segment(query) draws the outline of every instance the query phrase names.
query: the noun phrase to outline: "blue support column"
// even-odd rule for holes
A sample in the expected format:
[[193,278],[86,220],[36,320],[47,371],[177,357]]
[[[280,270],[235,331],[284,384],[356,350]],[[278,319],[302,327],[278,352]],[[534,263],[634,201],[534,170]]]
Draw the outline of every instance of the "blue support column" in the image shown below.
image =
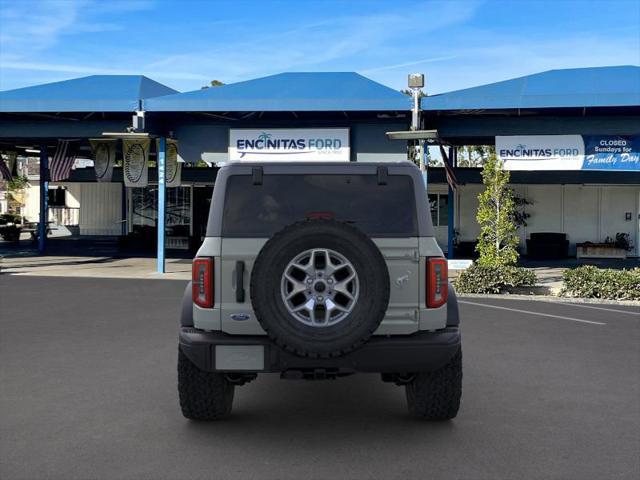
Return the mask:
[[166,138],[162,137],[159,140],[159,146],[157,154],[158,189],[157,233],[157,273],[165,273],[165,227],[166,205]]
[[45,144],[40,145],[40,165],[39,169],[40,197],[40,207],[38,231],[38,249],[40,254],[45,254],[46,249],[48,218],[48,177],[49,173],[48,158]]
[[[449,259],[454,259],[454,239],[455,231],[454,218],[455,214],[454,205],[455,200],[454,197],[454,191],[450,184],[448,187],[448,210],[447,214],[448,218],[448,234],[447,257]],[[457,164],[457,152],[456,147],[450,147],[449,158],[452,167],[454,169]]]

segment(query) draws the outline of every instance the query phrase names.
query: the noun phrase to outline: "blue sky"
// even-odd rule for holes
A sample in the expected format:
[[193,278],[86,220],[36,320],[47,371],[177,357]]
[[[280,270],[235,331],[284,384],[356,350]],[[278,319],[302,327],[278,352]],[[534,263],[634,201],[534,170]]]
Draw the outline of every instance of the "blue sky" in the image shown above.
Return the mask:
[[545,1],[508,0],[500,1],[345,1],[270,1],[68,0],[58,1],[0,0],[0,90],[8,89],[93,74],[143,74],[182,91],[198,89],[213,78],[229,83],[286,71],[356,71],[397,89],[405,87],[407,73],[418,71],[427,74],[427,92],[433,94],[557,68],[630,64],[640,65],[640,0],[578,1],[565,0]]

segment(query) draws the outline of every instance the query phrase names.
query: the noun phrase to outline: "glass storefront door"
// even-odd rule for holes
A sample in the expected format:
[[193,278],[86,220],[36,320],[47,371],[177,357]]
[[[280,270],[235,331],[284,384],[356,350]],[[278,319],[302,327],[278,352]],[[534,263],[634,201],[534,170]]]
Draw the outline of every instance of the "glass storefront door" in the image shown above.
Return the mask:
[[[191,185],[172,188],[167,188],[166,199],[166,248],[184,250],[189,249],[192,234],[191,195]],[[157,221],[157,204],[158,190],[156,185],[142,188],[129,188],[130,193],[129,214],[129,231],[133,236],[141,238],[144,243],[149,243],[156,237]]]

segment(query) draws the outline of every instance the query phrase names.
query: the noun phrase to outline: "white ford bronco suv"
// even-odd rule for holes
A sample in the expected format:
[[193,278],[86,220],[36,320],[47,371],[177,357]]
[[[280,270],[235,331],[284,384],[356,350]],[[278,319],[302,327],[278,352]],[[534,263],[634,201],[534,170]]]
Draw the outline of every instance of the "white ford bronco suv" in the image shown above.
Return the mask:
[[230,163],[218,171],[205,239],[193,262],[192,277],[183,300],[179,340],[178,387],[182,415],[193,420],[217,420],[230,415],[235,388],[263,373],[279,373],[284,379],[329,379],[361,372],[379,372],[383,380],[405,386],[409,413],[423,419],[446,420],[457,416],[462,391],[462,359],[458,309],[455,293],[447,279],[447,263],[435,239],[427,197],[420,171],[410,162],[386,163]]

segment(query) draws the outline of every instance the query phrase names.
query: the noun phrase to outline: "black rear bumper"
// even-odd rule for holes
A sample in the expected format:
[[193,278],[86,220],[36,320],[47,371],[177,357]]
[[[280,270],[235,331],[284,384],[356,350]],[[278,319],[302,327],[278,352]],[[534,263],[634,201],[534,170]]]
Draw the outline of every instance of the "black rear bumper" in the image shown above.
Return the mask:
[[200,369],[206,371],[231,371],[215,369],[215,346],[264,346],[264,369],[248,371],[248,373],[263,372],[310,371],[321,370],[339,373],[362,372],[393,373],[409,373],[435,370],[445,365],[455,354],[461,346],[461,335],[458,327],[450,327],[434,332],[420,332],[404,336],[374,336],[368,342],[358,349],[341,357],[324,359],[299,357],[278,347],[267,336],[238,336],[217,332],[208,332],[189,327],[181,327],[179,342],[181,350]]

